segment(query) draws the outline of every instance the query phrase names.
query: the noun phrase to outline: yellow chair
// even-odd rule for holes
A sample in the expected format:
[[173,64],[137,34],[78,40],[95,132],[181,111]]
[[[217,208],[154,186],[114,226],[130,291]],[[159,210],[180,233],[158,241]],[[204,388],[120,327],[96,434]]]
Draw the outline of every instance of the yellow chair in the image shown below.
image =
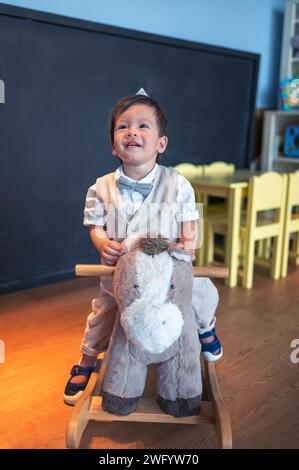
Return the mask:
[[[191,179],[202,176],[220,176],[233,174],[235,170],[235,166],[233,164],[229,164],[219,161],[204,166],[196,165],[189,163],[181,163],[173,167],[193,183]],[[196,203],[203,203],[205,213],[204,220],[208,217],[210,213],[224,213],[227,209],[226,202],[222,203],[209,203],[209,197],[202,199],[200,193],[200,181],[197,185],[196,182],[193,186],[195,193]],[[204,244],[197,252],[195,265],[203,265],[203,256],[205,249]],[[223,248],[221,246],[217,247],[219,252],[223,252]]]
[[[208,165],[203,165],[203,176],[215,176],[213,177],[232,175],[235,171],[235,165],[226,163],[224,162],[218,161],[212,163]],[[204,204],[205,213],[205,217],[209,217],[209,214],[213,214],[216,212],[222,212],[227,210],[227,205],[226,201],[222,201],[218,198],[212,197],[212,198],[205,196],[204,200],[199,201]],[[219,199],[219,203],[215,203],[215,199]],[[198,191],[200,192],[200,188]]]
[[296,234],[293,243],[294,247],[293,252],[290,253],[295,259],[297,265],[299,261],[299,170],[295,172],[288,175],[287,193],[286,200],[285,220],[284,229],[284,239],[283,246],[282,265],[281,274],[284,278],[287,274],[288,262],[289,255],[289,250],[290,234]]
[[[198,194],[197,197],[197,201],[203,203],[204,213],[204,222],[208,221],[210,215],[215,216],[216,214],[224,216],[228,211],[227,202],[221,198],[211,197],[206,196],[203,198],[200,197],[200,185],[197,190]],[[208,165],[203,165],[203,176],[215,176],[213,177],[230,175],[235,172],[235,165],[220,161],[216,161]],[[204,238],[204,242],[199,254],[197,258],[198,264],[202,265],[204,262],[204,252],[207,252],[208,248],[205,245],[205,236]],[[222,255],[224,254],[225,246],[219,245],[215,245],[213,248],[213,252]],[[206,262],[211,261],[211,250],[206,258]]]
[[204,176],[215,176],[220,175],[218,176],[230,175],[234,173],[235,171],[235,165],[226,163],[226,162],[217,161],[205,166],[204,164],[203,171]]
[[[239,250],[240,262],[244,267],[238,272],[242,278],[242,283],[243,287],[250,289],[253,284],[254,256],[255,242],[266,239],[274,238],[274,242],[272,250],[272,255],[269,260],[271,268],[271,277],[275,279],[279,278],[281,274],[281,262],[283,239],[283,230],[285,218],[286,175],[275,173],[271,171],[260,176],[254,176],[250,179],[248,199],[248,208],[246,213],[241,217],[240,238],[240,245],[243,249]],[[206,223],[206,256],[205,263],[209,264],[213,264],[213,253],[214,233],[226,235],[228,220],[220,214],[216,214],[210,216]],[[238,249],[238,247],[231,247],[232,251]]]
[[188,179],[192,180],[192,178],[194,178],[199,177],[203,175],[203,166],[199,165],[195,165],[190,163],[181,163],[174,166],[174,168],[180,173]]

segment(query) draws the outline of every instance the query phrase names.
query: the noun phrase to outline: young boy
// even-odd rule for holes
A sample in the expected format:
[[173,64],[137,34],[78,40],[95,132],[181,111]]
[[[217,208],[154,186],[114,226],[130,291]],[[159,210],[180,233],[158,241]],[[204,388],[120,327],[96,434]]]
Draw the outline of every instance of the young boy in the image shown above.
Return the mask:
[[[102,264],[115,265],[120,255],[142,232],[147,233],[149,222],[156,222],[159,214],[159,208],[175,206],[180,208],[171,221],[176,229],[167,237],[174,246],[183,248],[194,256],[194,249],[196,245],[198,214],[196,210],[194,192],[191,185],[184,177],[174,170],[158,164],[157,159],[166,149],[168,143],[167,132],[167,120],[165,114],[157,102],[146,95],[138,94],[120,99],[114,108],[110,120],[110,136],[112,147],[112,154],[120,159],[122,164],[116,171],[99,178],[95,184],[88,189],[84,214],[84,225],[89,226],[91,239],[100,254]],[[85,389],[99,353],[107,348],[114,324],[116,307],[112,289],[112,279],[106,276],[101,279],[99,296],[92,300],[92,312],[88,317],[85,331],[81,346],[82,357],[77,365],[73,366],[64,394],[64,401],[68,404],[74,404]],[[222,356],[223,350],[214,330],[215,320],[214,314],[219,300],[217,289],[208,278],[194,278],[192,304],[195,311],[203,355],[206,360],[215,361]],[[160,217],[159,233],[167,233],[167,217]]]

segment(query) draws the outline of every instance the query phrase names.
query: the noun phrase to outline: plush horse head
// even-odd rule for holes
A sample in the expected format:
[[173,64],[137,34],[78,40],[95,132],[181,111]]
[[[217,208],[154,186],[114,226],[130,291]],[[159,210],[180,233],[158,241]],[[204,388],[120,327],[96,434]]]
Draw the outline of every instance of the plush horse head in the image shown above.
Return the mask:
[[114,291],[117,303],[121,311],[120,321],[127,337],[134,345],[152,354],[162,353],[176,341],[181,334],[184,323],[182,309],[182,305],[191,301],[192,277],[189,283],[191,266],[189,262],[177,262],[181,260],[190,261],[190,257],[185,254],[169,250],[167,242],[162,239],[144,239],[139,242],[136,249],[129,255],[121,259],[114,276]]
[[114,414],[125,415],[135,410],[143,392],[146,380],[147,366],[154,363],[158,368],[157,381],[158,403],[163,411],[174,416],[186,416],[198,413],[200,408],[202,388],[199,354],[200,350],[194,311],[191,305],[193,276],[191,258],[182,250],[171,250],[164,239],[145,239],[139,241],[132,250],[120,257],[114,272],[113,287],[118,309],[115,325],[109,347],[109,356],[103,386],[103,409]]

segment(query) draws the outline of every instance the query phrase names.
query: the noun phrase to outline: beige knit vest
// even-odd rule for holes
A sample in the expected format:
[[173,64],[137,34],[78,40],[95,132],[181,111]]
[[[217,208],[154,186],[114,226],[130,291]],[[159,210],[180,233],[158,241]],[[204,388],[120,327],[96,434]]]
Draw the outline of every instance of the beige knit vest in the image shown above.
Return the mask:
[[179,210],[178,204],[176,203],[178,190],[177,179],[177,171],[161,165],[158,165],[152,190],[144,200],[142,204],[131,220],[128,222],[126,214],[122,212],[121,198],[121,194],[115,178],[115,173],[111,173],[97,179],[96,184],[96,190],[97,196],[102,204],[104,204],[107,236],[111,239],[121,241],[127,237],[135,233],[139,233],[143,236],[151,237],[160,236],[174,240],[180,236],[180,225],[176,220],[176,215]]

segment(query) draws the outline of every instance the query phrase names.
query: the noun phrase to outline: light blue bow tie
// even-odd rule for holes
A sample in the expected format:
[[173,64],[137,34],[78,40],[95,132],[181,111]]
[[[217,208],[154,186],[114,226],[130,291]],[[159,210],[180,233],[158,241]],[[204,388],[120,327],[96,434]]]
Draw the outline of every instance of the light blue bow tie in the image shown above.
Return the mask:
[[124,177],[121,175],[118,180],[117,182],[120,190],[123,189],[130,189],[138,192],[145,198],[147,197],[151,190],[154,184],[140,183],[133,181],[128,180]]

